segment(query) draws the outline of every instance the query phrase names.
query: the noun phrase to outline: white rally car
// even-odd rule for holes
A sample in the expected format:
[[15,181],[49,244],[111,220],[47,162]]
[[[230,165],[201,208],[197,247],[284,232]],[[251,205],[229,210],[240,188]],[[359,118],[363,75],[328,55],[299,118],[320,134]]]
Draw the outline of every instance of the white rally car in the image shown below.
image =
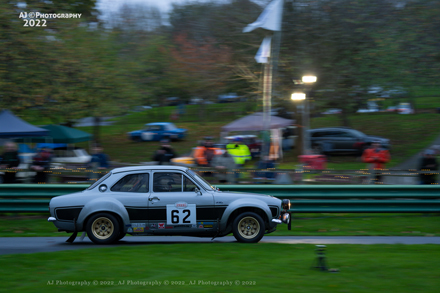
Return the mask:
[[51,201],[49,222],[53,222],[60,231],[73,232],[70,242],[74,240],[78,232],[85,231],[92,241],[99,244],[113,243],[128,234],[135,235],[178,235],[208,237],[220,237],[232,233],[239,242],[253,243],[258,241],[267,233],[275,231],[277,224],[290,222],[290,201],[286,199],[282,200],[268,195],[252,194],[221,191],[212,186],[195,172],[185,167],[169,166],[140,166],[114,169],[84,191],[55,197]]

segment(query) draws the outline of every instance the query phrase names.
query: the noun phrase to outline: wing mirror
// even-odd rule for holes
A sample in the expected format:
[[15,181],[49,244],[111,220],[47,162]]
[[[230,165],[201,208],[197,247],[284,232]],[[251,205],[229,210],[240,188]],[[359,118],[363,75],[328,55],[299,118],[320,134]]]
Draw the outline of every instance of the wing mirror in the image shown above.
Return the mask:
[[197,195],[200,196],[202,195],[201,191],[196,187],[194,190]]

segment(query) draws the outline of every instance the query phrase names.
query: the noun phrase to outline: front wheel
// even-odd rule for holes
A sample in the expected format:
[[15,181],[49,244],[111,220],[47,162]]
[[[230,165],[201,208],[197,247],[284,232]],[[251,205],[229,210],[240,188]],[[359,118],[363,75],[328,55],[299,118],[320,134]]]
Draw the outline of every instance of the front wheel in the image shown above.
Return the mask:
[[246,212],[241,214],[234,220],[233,225],[233,234],[235,238],[236,238],[238,242],[247,243],[256,243],[261,240],[264,234],[265,228],[264,222],[262,218],[258,214],[251,212]]
[[109,244],[114,242],[118,240],[120,235],[120,228],[118,220],[112,215],[108,213],[99,213],[94,215],[88,220],[86,228],[87,234],[92,241],[97,244]]

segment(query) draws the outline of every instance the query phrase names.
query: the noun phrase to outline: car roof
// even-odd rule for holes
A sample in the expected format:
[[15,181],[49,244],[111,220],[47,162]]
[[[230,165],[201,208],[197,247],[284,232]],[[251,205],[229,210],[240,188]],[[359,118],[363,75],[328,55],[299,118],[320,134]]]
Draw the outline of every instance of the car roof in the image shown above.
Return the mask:
[[255,135],[233,135],[235,136],[231,136],[225,137],[225,139],[229,139],[240,138],[254,138],[258,137]]
[[354,130],[351,128],[346,127],[340,126],[342,127],[325,127],[321,128],[311,129],[308,131],[319,131],[336,130]]
[[155,125],[164,125],[173,124],[170,122],[157,122],[153,123],[149,123],[145,124],[146,126]]
[[172,170],[187,171],[188,169],[189,168],[180,166],[164,165],[152,165],[150,166],[134,166],[126,167],[116,168],[111,171],[113,173],[117,173],[133,171],[150,170]]

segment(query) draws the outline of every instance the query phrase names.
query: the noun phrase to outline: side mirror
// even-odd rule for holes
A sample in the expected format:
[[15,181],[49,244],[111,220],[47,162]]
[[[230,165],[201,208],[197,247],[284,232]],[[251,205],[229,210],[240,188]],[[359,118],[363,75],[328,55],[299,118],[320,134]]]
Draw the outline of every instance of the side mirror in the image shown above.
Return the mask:
[[201,191],[196,187],[194,190],[197,195],[200,196],[202,195]]

